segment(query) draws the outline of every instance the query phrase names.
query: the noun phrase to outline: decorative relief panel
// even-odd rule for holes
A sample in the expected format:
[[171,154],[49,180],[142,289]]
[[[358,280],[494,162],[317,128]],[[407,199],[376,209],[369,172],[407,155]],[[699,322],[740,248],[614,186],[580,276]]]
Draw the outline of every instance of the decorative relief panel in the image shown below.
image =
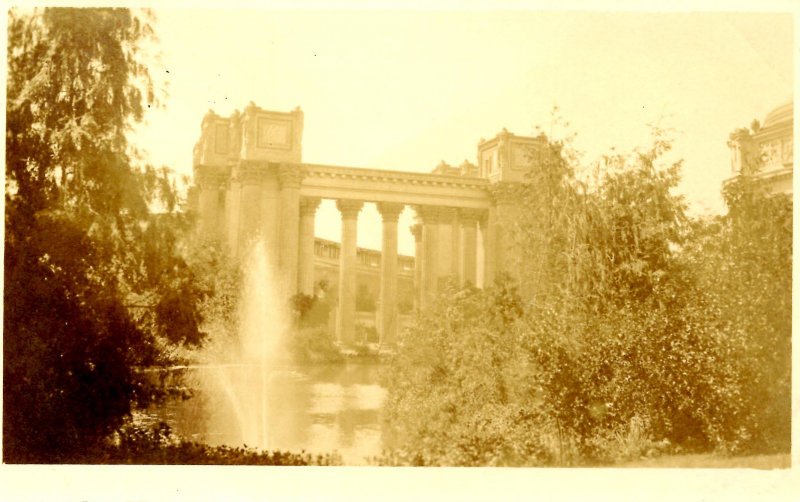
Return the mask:
[[224,155],[228,153],[229,143],[229,137],[228,126],[227,122],[220,122],[215,124],[215,129],[214,127],[215,135],[214,133],[215,139],[215,153],[220,155]]
[[770,141],[770,142],[762,144],[762,157],[764,161],[764,167],[769,168],[774,168],[782,166],[781,157],[781,145],[780,141]]
[[292,125],[290,121],[278,120],[265,117],[259,117],[257,123],[257,148],[284,149],[289,150],[292,146]]
[[511,167],[514,169],[523,169],[531,165],[531,146],[521,143],[512,143],[512,156]]

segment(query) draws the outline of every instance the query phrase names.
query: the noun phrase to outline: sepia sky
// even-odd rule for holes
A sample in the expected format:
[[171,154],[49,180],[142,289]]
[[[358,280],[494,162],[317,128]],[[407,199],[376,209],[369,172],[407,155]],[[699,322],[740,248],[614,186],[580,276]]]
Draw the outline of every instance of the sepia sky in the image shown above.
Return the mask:
[[[193,146],[199,136],[201,119],[209,108],[224,116],[252,101],[265,109],[288,111],[299,105],[304,111],[303,162],[428,172],[441,160],[456,165],[467,159],[475,164],[477,140],[494,136],[503,127],[516,134],[532,135],[537,124],[550,129],[552,107],[557,105],[587,163],[613,147],[620,151],[648,145],[650,122],[676,130],[674,155],[684,159],[682,192],[690,204],[692,214],[720,213],[724,208],[718,189],[730,172],[728,134],[793,97],[793,24],[791,15],[744,13],[611,13],[510,11],[268,10],[215,10],[156,10],[161,59],[155,76],[169,81],[165,108],[148,114],[148,123],[137,134],[138,145],[149,151],[151,161],[190,176]],[[358,245],[380,249],[380,218],[371,204],[361,212]],[[339,217],[330,200],[318,212],[316,236],[339,240]],[[401,217],[400,252],[413,255],[413,240],[407,229],[411,214],[408,210]]]

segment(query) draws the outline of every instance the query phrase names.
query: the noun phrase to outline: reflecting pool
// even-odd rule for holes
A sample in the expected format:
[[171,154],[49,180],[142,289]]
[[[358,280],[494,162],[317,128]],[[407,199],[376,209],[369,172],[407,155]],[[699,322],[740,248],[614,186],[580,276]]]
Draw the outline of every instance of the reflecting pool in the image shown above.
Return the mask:
[[153,417],[169,423],[175,432],[187,439],[212,445],[246,446],[263,449],[320,454],[337,452],[347,465],[366,464],[366,458],[381,454],[384,434],[381,417],[381,409],[387,392],[378,382],[379,365],[349,363],[335,366],[293,366],[271,367],[255,364],[200,366],[185,368],[184,382],[194,393],[190,399],[169,401],[156,410]]

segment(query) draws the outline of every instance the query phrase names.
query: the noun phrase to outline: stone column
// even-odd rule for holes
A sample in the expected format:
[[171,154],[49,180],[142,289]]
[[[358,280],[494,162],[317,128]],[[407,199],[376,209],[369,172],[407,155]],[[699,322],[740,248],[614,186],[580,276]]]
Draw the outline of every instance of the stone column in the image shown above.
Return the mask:
[[423,268],[423,251],[422,226],[419,222],[409,227],[415,240],[414,281],[414,308],[418,310],[421,306],[421,276]]
[[453,233],[453,221],[456,209],[448,207],[439,207],[438,229],[439,271],[438,273],[440,281],[452,277],[453,273],[453,262],[455,258],[452,254],[454,236]]
[[226,208],[226,214],[228,218],[226,222],[226,236],[228,252],[234,257],[239,256],[240,227],[239,222],[240,218],[241,196],[241,183],[237,174],[231,177],[226,196],[227,201]]
[[278,168],[277,164],[271,164],[264,177],[261,184],[261,237],[264,241],[267,252],[268,262],[271,275],[276,281],[280,280],[280,240],[281,204],[280,183],[278,177]]
[[461,241],[460,228],[460,214],[457,209],[453,209],[451,213],[452,240],[451,243],[451,269],[449,273],[457,282],[459,279],[461,268],[461,254],[460,247]]
[[239,167],[239,177],[241,184],[241,192],[238,218],[239,228],[239,239],[238,246],[239,252],[246,251],[256,237],[260,228],[260,222],[261,212],[260,207],[261,187],[261,183],[264,172],[258,165],[242,163]]
[[206,240],[216,240],[219,236],[219,223],[220,219],[219,208],[219,190],[223,180],[214,174],[200,173],[199,168],[194,180],[199,189],[198,199],[199,233],[200,238]]
[[460,254],[459,264],[460,262],[459,280],[462,287],[468,283],[477,286],[477,226],[481,213],[476,210],[462,209],[460,212],[460,244],[459,248]]
[[499,273],[509,274],[513,277],[517,277],[516,270],[519,265],[519,258],[511,224],[517,219],[515,207],[518,200],[519,185],[511,182],[500,182],[492,185],[492,195],[493,205],[490,210],[491,226],[493,230],[494,272],[495,278]]
[[363,206],[363,201],[345,200],[338,200],[337,205],[342,217],[342,229],[339,272],[339,291],[336,334],[339,342],[346,345],[352,345],[355,340],[356,300],[357,274],[356,270],[357,262],[357,216]]
[[439,207],[438,231],[439,269],[439,284],[446,279],[450,280],[458,278],[458,262],[459,254],[457,251],[458,241],[457,210],[451,207]]
[[398,285],[397,268],[398,256],[397,247],[398,239],[397,228],[398,218],[404,207],[402,204],[384,203],[378,203],[377,208],[382,217],[383,222],[381,268],[380,309],[380,324],[381,328],[380,337],[381,344],[392,345],[396,343],[397,333],[397,293]]
[[306,198],[300,200],[299,246],[298,284],[299,292],[308,295],[314,295],[314,246],[315,240],[314,235],[315,217],[316,211],[320,203],[320,198]]
[[484,288],[491,286],[494,282],[496,270],[496,240],[495,223],[496,217],[494,208],[490,208],[488,212],[479,221],[482,239],[483,255],[483,269],[482,280],[480,286]]
[[284,300],[297,292],[298,285],[297,281],[298,265],[299,231],[299,189],[303,173],[299,170],[299,166],[280,165],[278,173],[280,184],[281,216],[280,229],[280,259],[282,291]]
[[439,246],[439,208],[434,206],[421,206],[417,209],[417,213],[421,218],[423,223],[422,227],[423,253],[423,267],[420,278],[421,294],[421,305],[423,308],[431,303],[436,295],[438,288],[438,283],[440,267]]

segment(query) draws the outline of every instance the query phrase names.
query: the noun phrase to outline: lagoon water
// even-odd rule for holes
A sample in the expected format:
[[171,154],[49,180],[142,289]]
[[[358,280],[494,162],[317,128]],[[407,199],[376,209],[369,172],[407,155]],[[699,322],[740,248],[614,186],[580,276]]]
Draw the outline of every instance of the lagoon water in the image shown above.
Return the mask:
[[341,365],[264,367],[256,364],[239,364],[189,367],[183,379],[194,395],[186,400],[171,400],[155,411],[155,418],[166,421],[181,437],[213,445],[246,446],[263,449],[320,454],[338,452],[346,465],[364,465],[367,458],[380,454],[385,436],[381,418],[381,409],[387,392],[378,383],[379,365],[346,363]]
[[157,410],[151,418],[165,421],[183,438],[212,445],[246,446],[263,450],[279,450],[317,454],[338,453],[346,465],[365,464],[368,458],[381,453],[384,434],[380,415],[386,392],[378,383],[379,365],[347,363],[332,365],[293,365],[284,343],[290,329],[289,314],[278,290],[275,271],[271,269],[270,251],[262,238],[248,246],[242,268],[244,279],[238,314],[240,323],[237,336],[214,340],[198,356],[208,363],[183,369],[183,382],[193,394],[190,399],[169,401]]

